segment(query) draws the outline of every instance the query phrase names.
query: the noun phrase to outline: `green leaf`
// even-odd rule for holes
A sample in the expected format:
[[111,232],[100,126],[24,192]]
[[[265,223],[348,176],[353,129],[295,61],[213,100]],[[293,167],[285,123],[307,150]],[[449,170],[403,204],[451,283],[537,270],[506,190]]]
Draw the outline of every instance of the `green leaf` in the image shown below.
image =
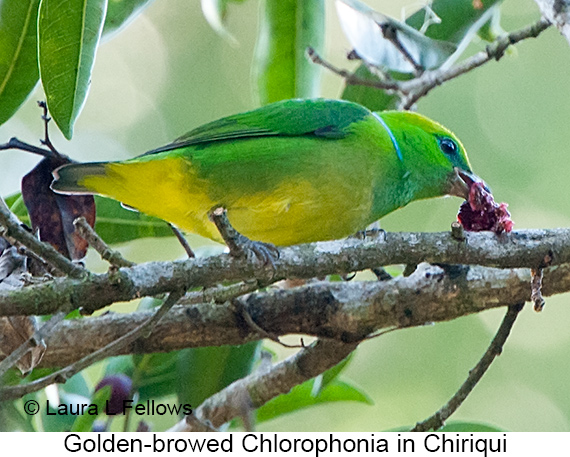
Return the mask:
[[95,201],[97,212],[95,230],[103,239],[106,243],[111,244],[122,243],[136,239],[148,237],[160,237],[173,236],[173,233],[169,226],[162,220],[149,216],[139,212],[125,209],[119,202],[111,199],[99,196],[95,196]]
[[108,0],[107,10],[102,35],[107,36],[113,34],[129,23],[145,9],[154,0]]
[[[427,11],[433,12],[440,22],[429,25],[425,31],[425,36],[432,39],[450,42],[462,47],[467,44],[462,42],[468,33],[468,43],[480,27],[492,27],[493,33],[499,33],[499,29],[494,16],[499,13],[495,11],[502,0],[485,0],[481,2],[482,8],[475,8],[473,0],[434,0],[430,5],[430,10],[423,8],[406,19],[406,24],[418,30],[425,28]],[[375,111],[395,108],[398,100],[397,96],[388,94],[383,90],[354,85],[346,85],[342,95],[343,99],[359,103]],[[363,64],[355,71],[356,75],[366,80],[379,81],[378,77],[374,75]],[[412,73],[406,74],[392,72],[391,76],[398,80],[406,80],[412,78]],[[489,15],[488,21],[482,19],[483,15]],[[493,21],[495,20],[495,24],[488,24]],[[492,7],[494,11],[487,11]]]
[[356,387],[346,382],[335,379],[327,384],[317,395],[313,395],[314,379],[294,387],[289,393],[277,397],[271,400],[257,410],[256,415],[257,422],[262,422],[276,417],[288,413],[315,405],[325,403],[343,401],[353,401],[372,405],[373,402],[370,397]]
[[89,404],[90,402],[89,398],[84,396],[72,393],[68,393],[60,389],[59,394],[59,404],[55,405],[50,402],[48,409],[42,406],[40,413],[44,431],[51,432],[59,432],[71,429],[76,418],[74,414],[56,414],[60,407],[62,412],[64,412],[63,408],[67,408],[67,411],[77,411],[82,405]]
[[335,380],[338,376],[346,367],[352,358],[353,353],[350,353],[346,358],[336,365],[322,373],[314,378],[312,393],[313,396],[317,396],[327,385]]
[[[14,401],[3,401],[0,406],[0,432],[23,431],[30,432],[36,431],[32,422],[33,416],[22,413],[16,405],[16,403],[23,403],[21,399]],[[31,399],[37,400],[37,396],[26,396],[26,400]]]
[[[454,43],[459,44],[470,30],[473,25],[492,7],[500,4],[503,0],[482,0],[478,3],[482,7],[476,7],[476,2],[472,0],[434,0],[431,4],[431,9],[440,20],[440,22],[430,25],[426,30],[425,35],[433,39],[450,41]],[[425,20],[425,10],[421,9],[406,19],[406,23],[417,30],[421,29]],[[482,27],[487,21],[483,21],[478,28]]]
[[158,353],[139,355],[133,355],[134,368],[132,376],[134,389],[138,390],[139,396],[139,402],[144,402],[148,399],[158,398],[177,393],[177,373],[176,369],[178,356],[178,351],[168,353]]
[[75,122],[86,100],[93,66],[106,12],[106,0],[43,0],[40,5],[38,25],[39,45],[39,64],[41,78],[51,115],[66,138],[71,139]]
[[[119,202],[111,199],[99,196],[95,196],[95,203],[97,212],[95,229],[107,244],[113,244],[124,243],[136,239],[148,237],[160,237],[173,236],[173,232],[165,222],[159,219],[138,212],[125,209]],[[20,193],[16,193],[5,198],[6,204],[23,223],[29,224],[29,216]]]
[[[344,89],[341,98],[361,104],[373,111],[379,111],[391,109],[396,109],[399,98],[398,96],[369,86],[347,84]],[[355,76],[363,80],[379,82],[379,78],[369,71],[365,64],[361,64],[355,71]]]
[[350,43],[360,57],[370,64],[383,68],[402,73],[409,73],[414,72],[414,67],[401,51],[395,46],[394,42],[386,37],[384,33],[385,28],[390,29],[398,42],[402,45],[415,62],[425,69],[437,68],[455,52],[456,46],[452,43],[446,41],[436,40],[426,36],[404,23],[397,21],[374,10],[358,0],[337,0],[336,5],[342,28]]
[[[456,421],[452,421],[447,423],[441,428],[436,431],[441,432],[503,432],[507,430],[505,430],[491,425],[480,423],[470,422]],[[410,430],[414,426],[402,426],[384,431],[388,432],[406,432]]]
[[38,80],[37,41],[37,20],[39,0],[2,0],[0,4],[0,125],[10,118],[24,101],[35,86]]
[[204,400],[233,382],[249,374],[256,356],[259,342],[251,342],[240,346],[211,347],[187,349],[179,351],[177,367],[178,395],[178,400],[180,404],[189,403],[194,409]]
[[262,10],[254,60],[254,76],[261,105],[284,99],[297,98],[308,98],[317,96],[319,92],[320,76],[320,67],[308,61],[305,55],[306,48],[310,46],[319,51],[323,45],[324,37],[325,17],[324,0],[266,0],[262,2]]
[[[106,403],[110,398],[112,389],[111,386],[105,386],[94,393],[89,403],[91,404],[88,410],[84,414],[77,416],[71,427],[71,432],[88,432],[92,430],[93,424],[97,418],[105,409]],[[99,414],[89,414],[89,409],[94,413],[95,408],[91,408],[91,405],[95,405],[96,409]]]
[[505,430],[491,425],[480,423],[470,422],[454,421],[448,423],[438,430],[438,432],[503,432],[507,430]]

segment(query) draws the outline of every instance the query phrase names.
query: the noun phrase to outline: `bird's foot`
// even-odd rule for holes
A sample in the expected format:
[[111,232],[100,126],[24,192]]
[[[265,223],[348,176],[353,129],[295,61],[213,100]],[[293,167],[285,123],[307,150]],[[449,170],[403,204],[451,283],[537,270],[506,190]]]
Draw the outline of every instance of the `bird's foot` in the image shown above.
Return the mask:
[[374,224],[373,224],[366,229],[359,231],[348,237],[360,240],[367,240],[369,241],[382,237],[384,240],[386,236],[386,231],[380,228]]
[[226,210],[220,207],[212,210],[209,215],[210,220],[214,223],[229,249],[231,255],[238,258],[248,258],[253,254],[262,262],[264,266],[270,265],[275,271],[275,260],[279,259],[280,253],[278,249],[275,245],[258,241],[254,241],[243,235],[233,228],[228,219]]

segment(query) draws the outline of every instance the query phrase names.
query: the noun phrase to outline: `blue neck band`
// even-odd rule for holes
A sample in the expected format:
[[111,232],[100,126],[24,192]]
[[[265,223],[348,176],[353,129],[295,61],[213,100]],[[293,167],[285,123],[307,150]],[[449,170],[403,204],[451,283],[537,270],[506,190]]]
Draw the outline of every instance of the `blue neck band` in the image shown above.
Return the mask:
[[376,119],[377,119],[387,132],[391,140],[396,152],[397,156],[400,161],[404,161],[399,146],[395,137],[392,132],[388,126],[385,122],[377,113],[373,112],[372,114],[374,115]]

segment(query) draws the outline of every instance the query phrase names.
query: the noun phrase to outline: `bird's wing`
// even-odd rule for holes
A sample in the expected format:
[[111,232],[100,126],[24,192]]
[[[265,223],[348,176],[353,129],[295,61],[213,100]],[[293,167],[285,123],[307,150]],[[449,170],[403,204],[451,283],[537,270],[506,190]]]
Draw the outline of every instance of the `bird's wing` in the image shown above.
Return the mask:
[[349,126],[353,123],[365,118],[371,114],[369,110],[359,105],[346,101],[322,99],[293,99],[279,102],[248,112],[227,117],[207,124],[197,128],[180,137],[170,144],[148,152],[144,155],[163,152],[189,146],[220,141],[242,139],[263,136],[300,136],[311,135],[326,138],[336,139],[345,137],[349,132]]

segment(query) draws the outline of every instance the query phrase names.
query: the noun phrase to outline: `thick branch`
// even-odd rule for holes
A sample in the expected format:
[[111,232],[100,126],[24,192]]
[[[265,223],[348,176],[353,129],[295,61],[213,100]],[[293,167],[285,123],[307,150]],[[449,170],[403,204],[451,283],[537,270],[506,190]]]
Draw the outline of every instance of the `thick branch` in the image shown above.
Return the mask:
[[[441,264],[475,264],[504,268],[533,268],[570,263],[570,229],[520,231],[497,236],[492,233],[466,233],[466,241],[460,242],[452,238],[449,232],[433,233],[388,233],[379,239],[354,239],[306,244],[282,249],[280,258],[275,261],[275,270],[272,276],[273,281],[286,278],[313,278],[335,273],[343,274],[390,264],[418,264],[422,262]],[[267,271],[260,269],[258,260],[234,259],[227,255],[221,255],[204,259],[191,259],[183,261],[147,263],[81,279],[62,278],[14,291],[1,291],[0,296],[0,315],[37,315],[50,314],[60,309],[68,311],[80,307],[87,313],[116,302],[165,293],[177,288],[207,287],[226,281],[237,281],[258,278],[262,282],[267,280]]]
[[[408,277],[400,277],[387,281],[335,283],[322,282],[287,290],[273,290],[251,294],[238,299],[258,326],[274,335],[305,334],[348,342],[354,342],[375,331],[387,328],[421,326],[429,322],[445,321],[500,306],[507,306],[531,300],[530,270],[504,270],[479,267],[461,267],[446,274],[440,267],[421,265],[415,273]],[[123,347],[118,353],[140,353],[175,350],[188,347],[235,345],[263,338],[247,325],[233,306],[228,303],[222,304],[204,303],[190,306],[175,306],[155,328],[149,338]],[[42,366],[59,366],[70,363],[105,345],[139,325],[150,316],[150,312],[138,312],[129,314],[107,314],[96,318],[64,321],[47,339],[48,349],[42,361]],[[570,265],[544,269],[544,295],[550,295],[570,291]]]
[[75,374],[88,367],[96,362],[117,354],[121,348],[138,340],[147,337],[154,327],[172,307],[183,295],[183,291],[178,290],[170,293],[161,306],[136,327],[110,342],[106,345],[58,371],[51,374],[22,385],[0,388],[0,400],[14,399],[19,398],[28,393],[34,392],[42,389],[53,383],[64,383]]

